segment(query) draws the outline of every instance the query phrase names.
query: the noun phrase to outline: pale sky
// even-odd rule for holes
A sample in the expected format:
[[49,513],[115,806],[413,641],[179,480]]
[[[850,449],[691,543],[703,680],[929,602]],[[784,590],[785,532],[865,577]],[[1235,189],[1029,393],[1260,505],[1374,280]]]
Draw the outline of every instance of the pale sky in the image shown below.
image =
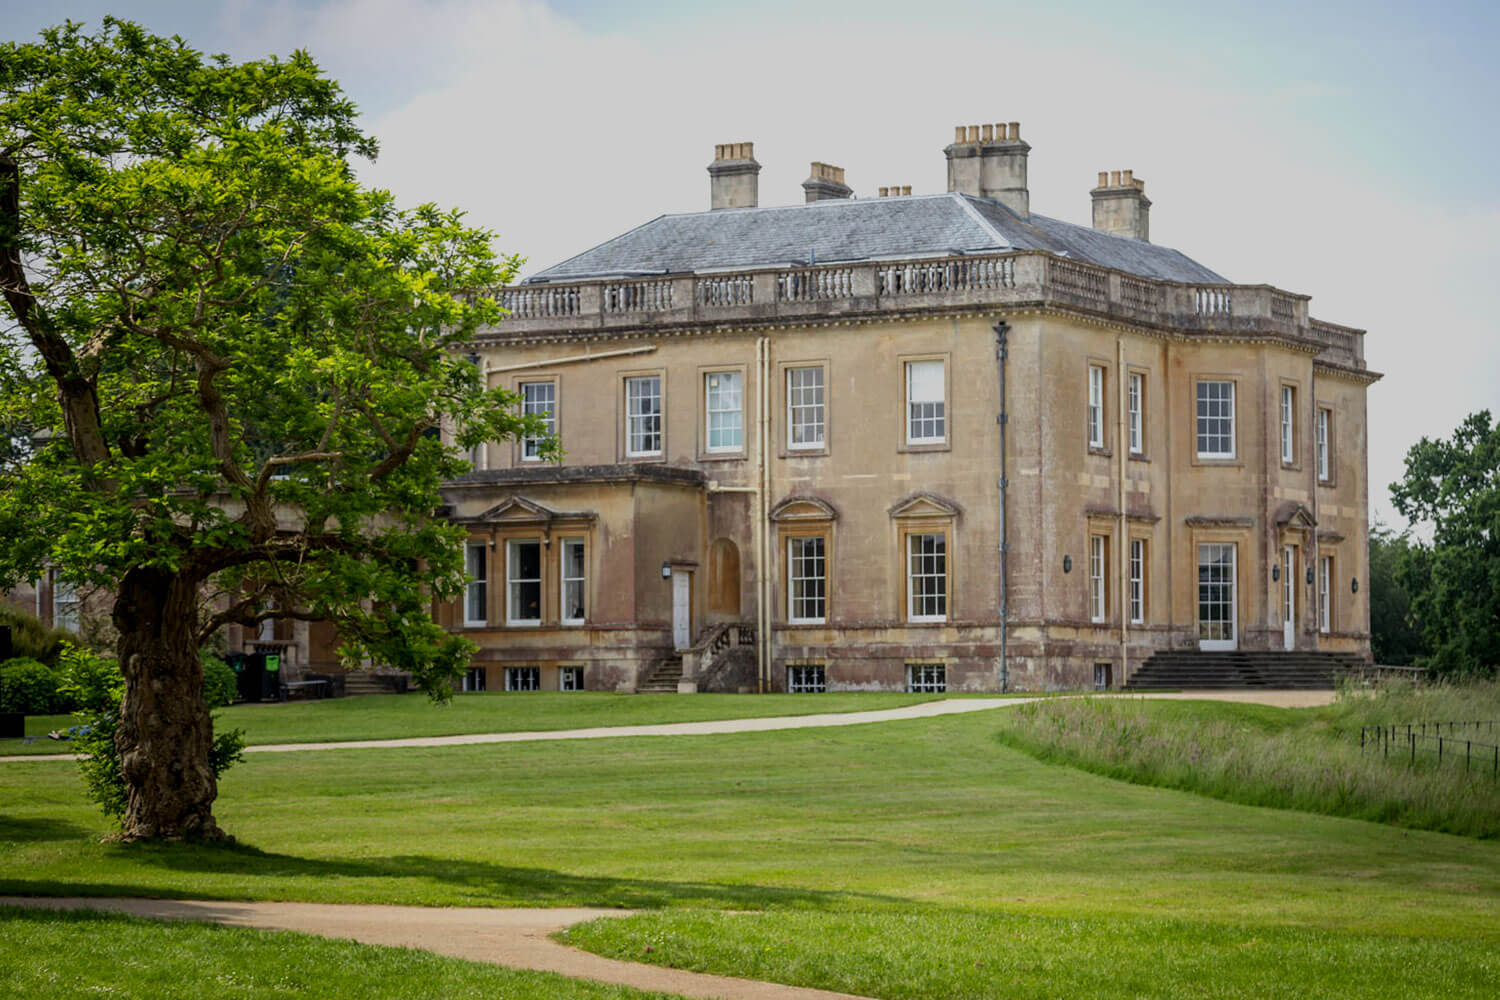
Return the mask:
[[497,248],[526,256],[530,273],[661,214],[708,208],[707,165],[717,142],[755,141],[762,205],[799,203],[811,159],[842,165],[857,196],[872,196],[879,185],[910,184],[915,194],[945,190],[944,148],[957,124],[1018,120],[1029,143],[1032,210],[1087,225],[1096,171],[1129,168],[1148,183],[1152,241],[1177,248],[1238,283],[1266,283],[1311,296],[1314,317],[1366,329],[1366,360],[1386,377],[1369,390],[1371,504],[1376,515],[1396,522],[1386,487],[1402,473],[1404,452],[1421,436],[1448,436],[1467,412],[1500,409],[1500,344],[1491,316],[1499,286],[1500,173],[1500,5],[1483,2],[1159,2],[829,2],[767,0],[726,9],[703,3],[610,4],[585,0],[228,0],[8,0],[0,14],[0,36],[19,40],[67,17],[95,24],[106,11],[241,59],[306,48],[360,107],[383,152],[361,175],[411,205],[429,200],[466,209],[472,222],[497,231]]

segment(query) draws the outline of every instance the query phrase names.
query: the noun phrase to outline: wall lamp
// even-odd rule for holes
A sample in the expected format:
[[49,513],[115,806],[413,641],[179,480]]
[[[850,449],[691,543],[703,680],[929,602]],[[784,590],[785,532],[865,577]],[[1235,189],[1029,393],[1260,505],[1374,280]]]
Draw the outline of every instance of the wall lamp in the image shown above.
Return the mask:
[[672,573],[670,561],[663,561],[661,568],[661,575],[663,579],[671,579]]
[[1273,582],[1279,581],[1281,574],[1279,565],[1273,565],[1271,575]]
[[1359,582],[1357,578],[1351,578],[1351,592],[1357,594],[1359,589]]
[[1065,574],[1070,573],[1072,568],[1072,560],[1070,555],[1065,555],[1063,561],[1063,569]]
[[1306,584],[1312,586],[1315,580],[1314,571],[1310,565],[1306,571]]

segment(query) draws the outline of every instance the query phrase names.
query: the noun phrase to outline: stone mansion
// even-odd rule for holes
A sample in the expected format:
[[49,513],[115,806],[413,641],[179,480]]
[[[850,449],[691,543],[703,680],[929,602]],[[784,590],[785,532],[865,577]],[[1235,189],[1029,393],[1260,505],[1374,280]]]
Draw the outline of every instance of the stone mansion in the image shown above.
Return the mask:
[[[491,444],[472,454],[474,470],[445,488],[446,513],[467,530],[468,592],[433,613],[481,647],[464,687],[493,690],[1029,690],[1120,686],[1154,653],[1185,650],[1331,651],[1368,658],[1366,390],[1379,376],[1365,368],[1362,331],[1310,318],[1308,295],[1232,282],[1180,252],[1149,242],[1149,198],[1130,170],[1098,174],[1091,228],[1032,213],[1019,125],[960,126],[946,149],[947,192],[915,195],[905,186],[856,200],[840,168],[813,162],[803,204],[760,208],[752,144],[721,144],[710,167],[710,211],[659,217],[501,292],[510,316],[468,347],[492,384],[514,391],[525,411],[544,416],[566,458],[547,462],[539,439]],[[338,670],[331,626],[295,622],[230,637],[231,647],[281,651],[293,669]],[[43,581],[33,596],[39,612],[75,616],[76,597]]]
[[659,217],[503,292],[510,316],[471,345],[476,362],[551,426],[567,457],[546,463],[538,439],[491,445],[473,454],[474,470],[445,491],[451,517],[468,528],[468,595],[436,614],[482,647],[466,686],[513,689],[983,690],[1118,686],[1154,651],[1178,648],[1339,651],[1368,657],[1366,391],[1363,332],[1310,318],[1307,295],[1230,281],[1177,251],[1151,244],[1145,185],[1129,171],[1098,174],[1091,229],[1032,213],[1027,184],[1028,145],[1015,123],[959,127],[947,149],[947,193],[926,195],[890,187],[856,200],[840,168],[813,162],[802,205],[760,208],[752,144],[721,144],[710,167],[710,211]]

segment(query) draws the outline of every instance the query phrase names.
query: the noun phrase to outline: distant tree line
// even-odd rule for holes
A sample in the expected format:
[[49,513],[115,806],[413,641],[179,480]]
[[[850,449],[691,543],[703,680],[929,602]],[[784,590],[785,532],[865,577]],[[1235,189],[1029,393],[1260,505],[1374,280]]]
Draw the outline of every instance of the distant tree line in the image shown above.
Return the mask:
[[1421,440],[1408,451],[1404,478],[1390,487],[1395,508],[1409,522],[1402,532],[1377,524],[1370,533],[1370,601],[1372,649],[1376,664],[1425,666],[1440,676],[1479,675],[1494,676],[1500,663],[1500,425],[1487,409],[1467,417],[1449,440]]

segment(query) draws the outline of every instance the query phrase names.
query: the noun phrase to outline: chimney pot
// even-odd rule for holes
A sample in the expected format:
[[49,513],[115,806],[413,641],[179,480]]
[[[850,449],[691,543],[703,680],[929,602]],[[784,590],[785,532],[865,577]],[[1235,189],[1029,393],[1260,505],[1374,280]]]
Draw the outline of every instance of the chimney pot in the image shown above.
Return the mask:
[[711,183],[711,209],[748,208],[758,207],[758,175],[762,166],[753,159],[753,143],[749,142],[715,144],[715,161],[708,167]]
[[852,190],[844,183],[845,173],[844,169],[819,161],[812,161],[810,165],[810,177],[802,183],[807,203],[830,199],[847,199],[852,197]]
[[1093,229],[1149,243],[1149,210],[1151,203],[1144,193],[1144,181],[1135,177],[1132,170],[1099,173],[1099,186],[1091,192],[1093,204]]
[[1020,130],[1020,126],[1018,122],[1011,122],[1009,125],[1009,139],[1012,141],[1018,141],[1021,139]]
[[979,141],[979,127],[976,125],[969,125],[967,128],[967,142],[972,143]]
[[993,125],[989,124],[985,124],[981,126],[981,133],[982,141],[987,142],[993,141],[995,137]]
[[1102,188],[1108,186],[1108,171],[1099,171],[1098,174],[1097,187]]
[[883,198],[889,196],[889,187],[883,186],[878,189],[878,195]]
[[954,143],[963,143],[965,140],[965,127],[961,125],[955,127],[955,136]]

